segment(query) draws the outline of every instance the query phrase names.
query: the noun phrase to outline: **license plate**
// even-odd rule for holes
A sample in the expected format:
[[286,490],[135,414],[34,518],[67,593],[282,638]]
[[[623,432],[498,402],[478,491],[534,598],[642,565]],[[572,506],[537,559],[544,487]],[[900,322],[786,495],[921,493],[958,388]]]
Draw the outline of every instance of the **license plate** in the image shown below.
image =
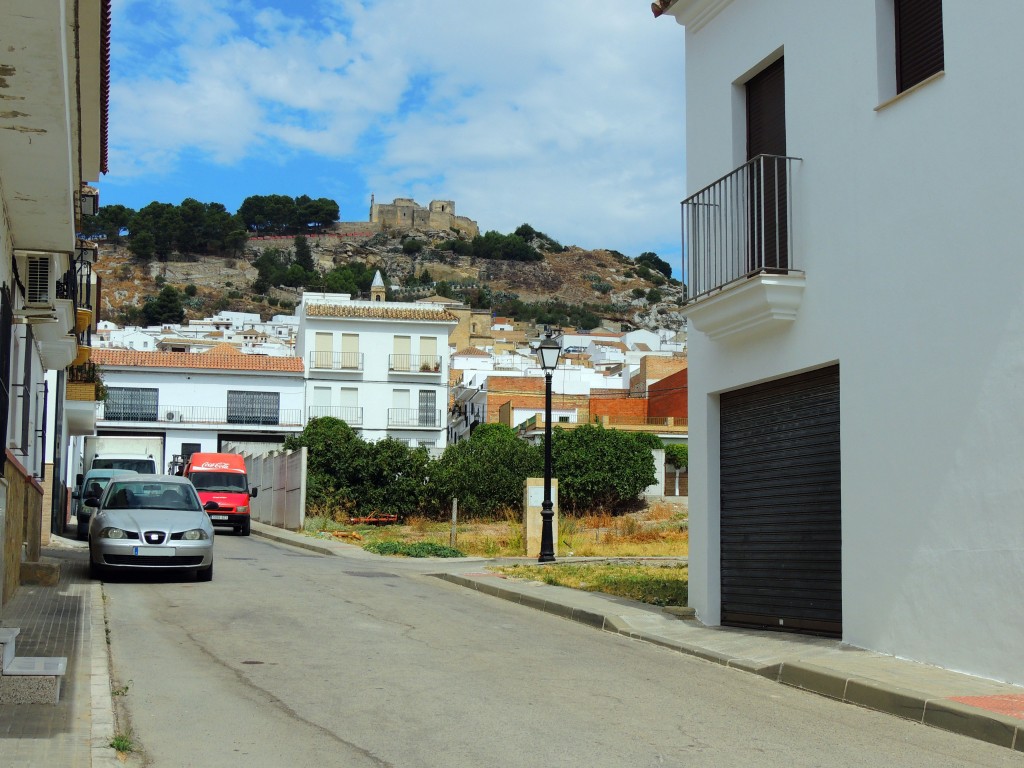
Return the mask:
[[215,521],[225,521],[229,520],[229,516],[225,515],[211,515],[210,518]]
[[154,556],[174,556],[176,553],[176,547],[144,546],[135,546],[133,549],[133,555]]

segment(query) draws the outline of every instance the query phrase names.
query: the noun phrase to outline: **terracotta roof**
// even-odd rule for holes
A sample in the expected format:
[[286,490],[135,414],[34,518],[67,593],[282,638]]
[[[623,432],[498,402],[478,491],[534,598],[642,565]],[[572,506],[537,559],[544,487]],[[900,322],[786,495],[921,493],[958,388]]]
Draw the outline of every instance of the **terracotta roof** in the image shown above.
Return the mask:
[[471,346],[458,351],[454,354],[457,356],[490,357],[488,353],[476,347]]
[[228,342],[222,342],[217,344],[208,350],[205,351],[201,354],[239,355],[244,354]]
[[385,304],[374,306],[338,304],[326,305],[311,304],[306,306],[306,316],[311,317],[323,317],[372,319],[429,321],[458,323],[457,318],[446,309],[438,308],[403,308]]
[[255,371],[275,371],[300,373],[304,371],[303,361],[297,357],[278,357],[243,354],[232,348],[228,351],[222,351],[218,348],[201,353],[175,352],[150,352],[104,348],[94,348],[90,360],[100,366],[123,367],[240,370]]

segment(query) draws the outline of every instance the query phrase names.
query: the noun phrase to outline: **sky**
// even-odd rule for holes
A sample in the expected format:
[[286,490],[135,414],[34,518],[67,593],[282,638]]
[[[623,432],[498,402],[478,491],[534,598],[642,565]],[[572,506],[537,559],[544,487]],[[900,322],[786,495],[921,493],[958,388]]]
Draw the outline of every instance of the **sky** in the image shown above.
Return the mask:
[[643,0],[113,0],[108,174],[101,179],[101,203],[140,208],[154,201],[177,204],[186,198],[222,203],[232,212],[250,195],[284,194],[336,200],[342,221],[367,221],[372,193],[379,204],[409,196],[424,206],[432,200],[454,200],[456,213],[476,220],[483,231],[511,232],[525,222],[566,245],[614,249],[632,257],[653,250],[680,274],[680,200],[685,196],[683,30],[671,17],[654,18]]

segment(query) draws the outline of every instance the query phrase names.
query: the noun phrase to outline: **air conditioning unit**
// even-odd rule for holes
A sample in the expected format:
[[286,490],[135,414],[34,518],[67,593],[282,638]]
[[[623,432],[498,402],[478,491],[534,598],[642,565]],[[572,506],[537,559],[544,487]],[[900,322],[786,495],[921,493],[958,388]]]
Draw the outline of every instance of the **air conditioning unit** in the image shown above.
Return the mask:
[[52,259],[49,254],[28,254],[25,259],[26,272],[25,279],[25,308],[52,308],[55,297],[55,281],[52,266]]
[[183,416],[181,412],[175,411],[167,411],[165,417],[168,422],[179,422],[183,421]]

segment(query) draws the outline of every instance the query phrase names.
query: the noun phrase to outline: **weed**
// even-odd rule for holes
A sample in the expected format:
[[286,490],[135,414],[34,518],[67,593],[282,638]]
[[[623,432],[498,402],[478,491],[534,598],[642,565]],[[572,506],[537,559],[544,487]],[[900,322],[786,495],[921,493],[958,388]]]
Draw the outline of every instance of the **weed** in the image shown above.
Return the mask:
[[130,680],[126,684],[116,688],[112,689],[111,694],[114,696],[126,696],[133,682],[134,681]]
[[602,592],[656,605],[686,606],[688,598],[688,571],[685,565],[648,566],[635,564],[563,564],[541,566],[525,565],[497,567],[491,570],[516,578],[540,580],[548,584]]
[[120,733],[116,733],[110,743],[109,746],[120,753],[130,753],[134,751],[135,747],[131,734]]

